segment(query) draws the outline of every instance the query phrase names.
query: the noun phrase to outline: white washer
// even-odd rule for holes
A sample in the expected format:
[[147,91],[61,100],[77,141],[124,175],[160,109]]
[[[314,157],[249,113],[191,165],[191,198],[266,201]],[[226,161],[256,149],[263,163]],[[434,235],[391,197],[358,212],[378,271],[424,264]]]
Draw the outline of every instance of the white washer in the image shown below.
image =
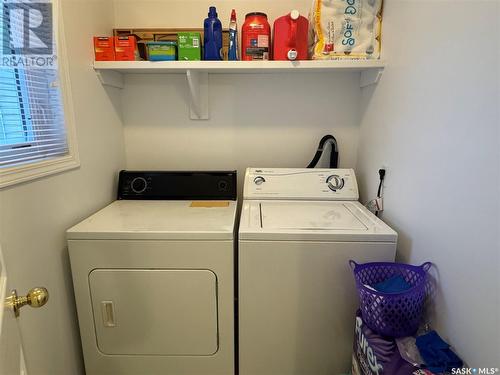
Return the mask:
[[348,373],[350,368],[355,317],[358,301],[354,280],[348,262],[351,258],[360,263],[372,261],[395,261],[397,234],[359,203],[358,187],[353,170],[300,169],[265,169],[248,169],[245,177],[244,198],[239,233],[239,362],[240,375],[293,375],[298,374],[325,375]]
[[121,172],[119,199],[69,230],[67,235],[86,371],[87,375],[117,374],[124,375],[152,374],[205,375],[234,375],[234,266],[236,199],[236,172],[189,173]]

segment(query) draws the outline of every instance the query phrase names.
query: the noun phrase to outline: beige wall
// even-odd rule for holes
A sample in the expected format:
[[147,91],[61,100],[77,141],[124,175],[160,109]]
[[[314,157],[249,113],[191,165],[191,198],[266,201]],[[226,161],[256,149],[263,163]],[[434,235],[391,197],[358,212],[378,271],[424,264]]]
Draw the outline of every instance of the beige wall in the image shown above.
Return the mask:
[[0,236],[11,283],[20,292],[25,292],[33,286],[46,286],[50,291],[50,302],[42,309],[36,311],[24,311],[19,321],[24,342],[29,375],[70,375],[82,373],[83,369],[68,257],[65,238],[65,230],[112,200],[115,193],[115,178],[124,161],[122,124],[109,97],[100,84],[91,66],[93,58],[91,38],[94,34],[109,33],[113,23],[112,1],[64,0],[64,22],[75,110],[77,134],[81,160],[81,168],[9,188],[0,191]]
[[378,180],[377,169],[384,164],[388,169],[385,196],[385,210],[383,218],[399,232],[399,259],[416,263],[432,260],[437,266],[439,288],[432,322],[444,338],[452,343],[471,367],[499,367],[500,363],[500,250],[499,191],[500,181],[499,54],[499,1],[411,1],[387,0],[385,9],[384,45],[388,66],[378,86],[366,91],[363,96],[364,117],[361,122],[359,156],[357,171],[364,200],[374,196]]

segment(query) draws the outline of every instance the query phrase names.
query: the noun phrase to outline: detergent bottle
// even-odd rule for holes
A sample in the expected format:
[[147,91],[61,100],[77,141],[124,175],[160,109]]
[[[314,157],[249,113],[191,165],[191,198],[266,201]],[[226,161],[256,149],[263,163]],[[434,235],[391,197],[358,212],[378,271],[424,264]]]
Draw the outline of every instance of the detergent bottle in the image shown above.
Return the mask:
[[271,56],[271,28],[268,22],[267,14],[259,12],[247,13],[242,29],[242,38],[241,43],[242,47],[241,58],[243,61],[266,60],[270,60]]
[[214,60],[218,61],[222,60],[222,26],[221,21],[217,18],[218,16],[216,9],[216,7],[211,6],[209,9],[208,18],[205,19],[204,24],[204,60]]
[[287,60],[291,61],[308,59],[308,41],[309,21],[296,10],[292,10],[290,13],[277,19],[274,23],[273,34],[273,56],[274,60]]

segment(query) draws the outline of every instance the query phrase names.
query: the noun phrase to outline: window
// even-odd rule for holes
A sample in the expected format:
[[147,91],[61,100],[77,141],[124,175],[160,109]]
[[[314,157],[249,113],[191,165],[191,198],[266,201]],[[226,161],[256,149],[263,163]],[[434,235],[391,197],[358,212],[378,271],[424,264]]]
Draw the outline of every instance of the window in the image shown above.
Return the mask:
[[54,71],[42,70],[8,69],[0,69],[0,168],[47,159],[68,154],[68,149],[59,87],[53,86],[57,81]]
[[22,182],[78,166],[72,125],[71,104],[68,85],[63,74],[65,61],[56,58],[56,47],[63,48],[62,43],[55,43],[56,37],[55,31],[57,8],[50,0],[23,0],[22,2],[10,1],[1,3],[0,24],[2,28],[2,61],[0,65],[0,188],[18,182]]

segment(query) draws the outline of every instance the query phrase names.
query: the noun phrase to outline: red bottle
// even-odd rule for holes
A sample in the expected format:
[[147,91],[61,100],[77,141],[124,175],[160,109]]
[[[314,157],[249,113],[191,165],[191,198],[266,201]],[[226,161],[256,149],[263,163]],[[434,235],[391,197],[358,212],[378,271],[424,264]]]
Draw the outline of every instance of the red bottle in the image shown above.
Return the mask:
[[265,13],[254,12],[246,15],[245,23],[242,28],[242,48],[241,59],[244,61],[261,60],[269,60],[271,51],[271,28],[269,24]]
[[290,14],[280,17],[274,22],[273,35],[273,60],[287,60],[291,61],[308,59],[308,33],[309,23],[308,19],[303,16],[301,16],[297,10],[292,10]]

